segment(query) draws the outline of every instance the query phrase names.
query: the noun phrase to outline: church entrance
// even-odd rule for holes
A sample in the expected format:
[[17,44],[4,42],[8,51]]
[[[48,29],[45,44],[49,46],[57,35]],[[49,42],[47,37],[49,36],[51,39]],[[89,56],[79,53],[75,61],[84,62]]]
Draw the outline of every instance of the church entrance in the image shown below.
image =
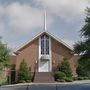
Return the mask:
[[50,61],[48,60],[43,60],[41,59],[39,63],[39,72],[50,72]]

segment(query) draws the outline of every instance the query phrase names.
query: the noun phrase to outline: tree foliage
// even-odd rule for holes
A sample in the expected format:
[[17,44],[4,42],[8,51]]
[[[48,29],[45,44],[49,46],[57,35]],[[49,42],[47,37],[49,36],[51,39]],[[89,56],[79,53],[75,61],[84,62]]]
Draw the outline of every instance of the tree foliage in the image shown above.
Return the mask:
[[68,59],[65,57],[64,56],[62,63],[57,66],[57,71],[55,73],[55,80],[58,81],[63,82],[64,81],[69,82],[70,81],[71,83],[72,79],[72,75],[73,77],[72,72]]
[[0,69],[1,71],[4,67],[8,67],[10,64],[10,57],[9,52],[10,54],[10,49],[6,47],[8,46],[4,44],[3,44],[1,40],[0,41]]
[[75,44],[74,48],[75,52],[83,56],[80,58],[83,58],[90,59],[90,8],[87,8],[86,10],[87,14],[86,12],[87,15],[85,20],[85,24],[81,30],[80,29],[81,35],[83,38],[84,36],[84,40],[83,41],[79,41],[79,42]]
[[59,71],[65,73],[66,77],[72,77],[72,71],[70,65],[70,64],[67,58],[64,57],[62,63],[57,66],[57,71]]
[[82,41],[80,41],[76,43],[74,47],[74,51],[81,56],[80,60],[79,61],[79,65],[77,69],[77,73],[82,76],[88,76],[90,73],[90,8],[88,8],[87,7],[86,12],[85,24],[80,31],[81,32],[81,36],[85,39]]
[[29,70],[28,69],[26,62],[25,63],[24,58],[22,62],[21,62],[19,71],[18,78],[18,82],[31,82],[31,75]]
[[79,63],[77,70],[77,74],[82,77],[86,77],[84,76],[89,77],[90,77],[90,59],[84,60],[86,59],[81,59],[80,58]]
[[65,73],[58,71],[56,72],[55,73],[55,80],[57,81],[58,80],[62,80],[66,77]]
[[72,71],[69,63],[67,58],[64,58],[59,69],[59,71],[63,72],[64,74],[65,72],[66,77],[72,77]]

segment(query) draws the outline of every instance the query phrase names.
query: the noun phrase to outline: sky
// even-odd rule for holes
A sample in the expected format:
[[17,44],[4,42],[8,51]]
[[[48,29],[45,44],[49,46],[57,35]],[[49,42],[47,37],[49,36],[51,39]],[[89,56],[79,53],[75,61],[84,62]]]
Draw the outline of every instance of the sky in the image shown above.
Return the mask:
[[12,50],[13,52],[17,48],[21,46],[25,43],[29,41],[35,36],[39,33],[44,31],[44,12],[46,9],[47,15],[47,31],[49,32],[58,38],[65,42],[70,46],[73,47],[74,44],[81,39],[79,30],[83,27],[84,23],[85,25],[84,20],[86,15],[85,14],[85,10],[88,5],[89,8],[90,4],[90,0],[0,0],[0,36],[2,36],[2,41],[8,45]]

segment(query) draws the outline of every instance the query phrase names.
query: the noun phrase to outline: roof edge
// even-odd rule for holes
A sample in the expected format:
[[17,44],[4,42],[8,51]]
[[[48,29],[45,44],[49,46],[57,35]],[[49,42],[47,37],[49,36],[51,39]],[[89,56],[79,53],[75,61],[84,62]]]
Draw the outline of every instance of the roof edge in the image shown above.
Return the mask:
[[41,35],[44,33],[48,34],[48,35],[57,41],[65,46],[72,51],[73,51],[73,48],[72,48],[64,42],[56,37],[54,35],[47,31],[44,31],[39,33],[33,37],[32,38],[32,39],[25,43],[20,47],[19,46],[15,52],[14,51],[15,54],[19,52],[21,50],[27,45],[32,42],[32,41],[36,39]]

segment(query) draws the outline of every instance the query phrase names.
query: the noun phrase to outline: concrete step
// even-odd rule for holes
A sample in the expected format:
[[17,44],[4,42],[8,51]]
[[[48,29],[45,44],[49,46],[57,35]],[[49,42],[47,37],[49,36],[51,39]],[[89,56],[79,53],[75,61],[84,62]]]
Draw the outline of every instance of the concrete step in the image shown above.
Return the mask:
[[55,82],[54,79],[53,73],[49,72],[36,72],[34,80],[35,83],[54,83]]

